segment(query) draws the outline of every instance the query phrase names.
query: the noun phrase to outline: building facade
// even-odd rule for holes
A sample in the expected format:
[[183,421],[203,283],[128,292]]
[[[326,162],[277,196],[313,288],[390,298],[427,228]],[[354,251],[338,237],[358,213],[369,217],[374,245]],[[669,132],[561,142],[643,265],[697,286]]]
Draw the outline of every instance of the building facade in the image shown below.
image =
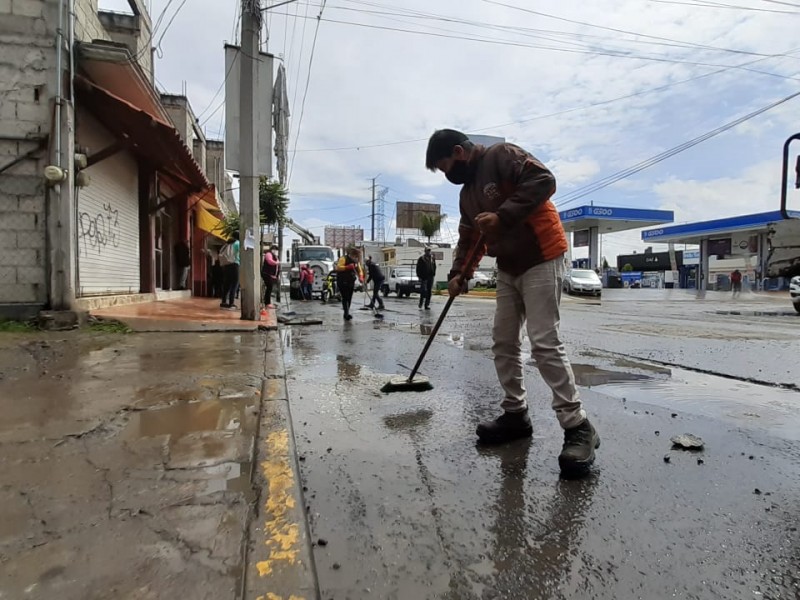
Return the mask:
[[130,15],[98,10],[97,0],[0,0],[0,316],[29,316],[41,309],[68,310],[91,307],[98,297],[135,297],[181,287],[185,261],[183,247],[190,249],[192,274],[186,286],[204,293],[199,266],[204,266],[207,231],[194,235],[199,221],[207,228],[222,215],[217,190],[205,173],[209,161],[205,139],[185,98],[159,95],[153,83],[152,25],[143,0],[129,0]]

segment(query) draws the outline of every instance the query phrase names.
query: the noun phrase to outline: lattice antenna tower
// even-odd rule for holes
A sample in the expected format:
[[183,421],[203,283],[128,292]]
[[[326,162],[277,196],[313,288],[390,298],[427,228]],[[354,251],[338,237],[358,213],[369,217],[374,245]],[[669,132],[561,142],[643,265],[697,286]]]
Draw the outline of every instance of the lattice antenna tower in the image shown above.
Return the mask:
[[385,227],[385,198],[388,193],[388,188],[382,186],[380,190],[377,191],[376,198],[375,218],[376,224],[375,223],[377,242],[385,243],[386,232]]

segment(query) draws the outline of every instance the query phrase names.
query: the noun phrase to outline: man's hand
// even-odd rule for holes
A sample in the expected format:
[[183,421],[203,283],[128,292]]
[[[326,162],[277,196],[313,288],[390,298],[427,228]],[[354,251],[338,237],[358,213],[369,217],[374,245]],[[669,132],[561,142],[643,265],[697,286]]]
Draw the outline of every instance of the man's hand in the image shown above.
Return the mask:
[[496,213],[488,212],[479,213],[475,218],[475,222],[481,232],[485,234],[494,235],[500,232],[501,223],[499,217]]
[[448,291],[450,296],[453,297],[460,295],[464,290],[464,283],[459,275],[449,280],[448,285]]

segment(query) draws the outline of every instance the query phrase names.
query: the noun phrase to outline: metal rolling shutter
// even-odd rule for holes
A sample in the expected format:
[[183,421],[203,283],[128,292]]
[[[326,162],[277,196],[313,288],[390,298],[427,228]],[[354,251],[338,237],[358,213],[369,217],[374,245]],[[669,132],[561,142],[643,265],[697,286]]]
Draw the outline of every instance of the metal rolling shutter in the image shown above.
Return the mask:
[[[91,178],[90,185],[79,190],[77,226],[79,292],[80,296],[128,293],[140,293],[140,261],[137,163],[128,152],[120,152],[85,170]],[[112,138],[90,117],[80,143],[97,148],[106,147]]]

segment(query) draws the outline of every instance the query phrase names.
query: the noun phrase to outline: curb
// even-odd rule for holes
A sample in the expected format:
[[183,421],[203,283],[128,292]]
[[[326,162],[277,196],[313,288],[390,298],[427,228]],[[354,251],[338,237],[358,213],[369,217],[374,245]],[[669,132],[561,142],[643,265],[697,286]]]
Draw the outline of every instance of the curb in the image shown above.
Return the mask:
[[278,352],[278,373],[265,373],[262,380],[261,412],[254,459],[253,487],[259,492],[254,514],[249,525],[243,599],[248,600],[319,600],[320,596],[316,573],[296,451],[281,344],[276,333],[266,335],[266,352]]
[[788,311],[766,310],[717,310],[714,314],[721,315],[750,316],[774,316],[797,317],[799,313]]

